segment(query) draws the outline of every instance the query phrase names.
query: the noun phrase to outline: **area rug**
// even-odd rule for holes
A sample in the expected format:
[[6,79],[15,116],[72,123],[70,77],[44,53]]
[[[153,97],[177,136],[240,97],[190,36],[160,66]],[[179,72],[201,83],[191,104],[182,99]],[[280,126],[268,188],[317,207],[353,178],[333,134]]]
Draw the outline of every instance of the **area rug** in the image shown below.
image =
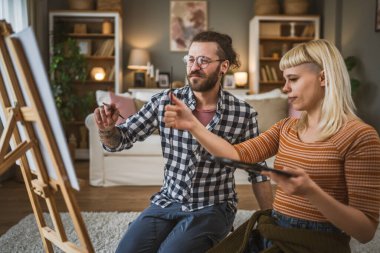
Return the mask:
[[[91,241],[96,252],[101,252],[105,253],[114,252],[122,236],[127,229],[129,223],[135,219],[139,213],[135,212],[120,213],[116,212],[99,212],[95,213],[87,212],[82,212],[82,216],[86,225]],[[35,220],[34,215],[30,214],[24,218],[17,224],[9,229],[5,234],[0,237],[0,253],[33,252],[43,252],[40,236]],[[367,253],[380,252],[380,231],[378,230],[374,240],[367,244],[363,245],[354,240],[351,241],[352,253]],[[62,213],[61,215],[69,240],[78,244],[71,222],[67,213]],[[252,215],[252,211],[243,210],[239,210],[234,223],[235,229]],[[49,225],[52,226],[48,215],[44,214]],[[54,252],[62,252],[58,249],[54,248]]]

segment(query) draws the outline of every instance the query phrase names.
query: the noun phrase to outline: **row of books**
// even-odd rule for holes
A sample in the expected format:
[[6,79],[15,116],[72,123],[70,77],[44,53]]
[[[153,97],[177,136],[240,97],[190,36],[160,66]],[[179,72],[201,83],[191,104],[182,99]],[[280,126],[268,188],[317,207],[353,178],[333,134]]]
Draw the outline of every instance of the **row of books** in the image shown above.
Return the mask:
[[94,56],[113,56],[114,51],[115,47],[114,43],[114,39],[108,39],[104,41],[103,41],[101,45],[98,48],[94,54]]
[[270,65],[263,65],[265,66],[261,67],[261,78],[260,78],[262,82],[275,82],[280,81],[279,77],[278,77],[276,69],[273,67],[268,66]]

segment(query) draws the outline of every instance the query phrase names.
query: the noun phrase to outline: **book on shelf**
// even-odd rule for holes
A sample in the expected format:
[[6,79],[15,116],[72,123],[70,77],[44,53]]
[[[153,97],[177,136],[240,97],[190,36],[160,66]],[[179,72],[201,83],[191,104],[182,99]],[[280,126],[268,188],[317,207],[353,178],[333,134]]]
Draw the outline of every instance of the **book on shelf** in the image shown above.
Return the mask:
[[309,25],[305,25],[305,26],[302,32],[301,37],[314,37],[315,29],[314,25],[310,24]]
[[112,56],[114,52],[114,40],[112,39],[108,39],[104,41],[103,41],[96,51],[94,55],[97,56]]
[[269,66],[270,65],[265,65],[265,70],[267,75],[268,81],[273,81],[274,79],[274,77],[272,75],[271,70]]
[[271,73],[273,78],[273,81],[277,81],[275,82],[279,81],[276,70],[274,67],[269,68],[271,69]]
[[109,73],[108,78],[109,81],[113,81],[114,79],[115,72],[115,68],[113,65]]
[[266,82],[268,82],[268,79],[265,68],[263,67],[261,67],[261,81]]

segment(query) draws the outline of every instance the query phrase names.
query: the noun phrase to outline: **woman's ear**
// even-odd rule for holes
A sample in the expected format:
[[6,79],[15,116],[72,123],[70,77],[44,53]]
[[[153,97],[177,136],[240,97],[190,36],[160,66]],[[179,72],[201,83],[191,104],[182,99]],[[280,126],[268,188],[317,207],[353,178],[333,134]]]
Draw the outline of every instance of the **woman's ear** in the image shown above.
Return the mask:
[[325,77],[325,73],[323,69],[320,73],[320,77],[319,77],[321,84],[321,86],[326,86]]

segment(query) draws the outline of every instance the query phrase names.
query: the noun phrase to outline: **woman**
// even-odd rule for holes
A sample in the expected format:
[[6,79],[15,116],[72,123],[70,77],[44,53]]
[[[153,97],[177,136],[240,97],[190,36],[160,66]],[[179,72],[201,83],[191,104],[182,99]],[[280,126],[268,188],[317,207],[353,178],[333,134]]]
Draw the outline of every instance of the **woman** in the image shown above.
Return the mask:
[[[174,105],[166,106],[165,122],[167,126],[190,131],[205,148],[213,155],[248,162],[259,162],[276,154],[275,166],[293,174],[290,178],[266,172],[262,174],[270,176],[278,185],[271,216],[277,227],[290,228],[294,231],[301,228],[318,232],[353,237],[363,243],[370,241],[374,236],[379,220],[380,194],[380,141],[377,132],[370,126],[364,123],[355,115],[348,73],[341,55],[335,46],[326,40],[315,40],[300,45],[287,52],[281,60],[280,66],[286,82],[283,89],[294,109],[302,112],[300,119],[286,118],[277,123],[264,133],[257,137],[233,146],[221,138],[212,134],[201,125],[182,102],[173,96]],[[263,238],[264,245],[250,245],[251,249],[260,250],[272,246],[271,238]],[[343,248],[349,251],[349,240],[343,240]],[[329,245],[329,237],[327,235],[325,245]]]

